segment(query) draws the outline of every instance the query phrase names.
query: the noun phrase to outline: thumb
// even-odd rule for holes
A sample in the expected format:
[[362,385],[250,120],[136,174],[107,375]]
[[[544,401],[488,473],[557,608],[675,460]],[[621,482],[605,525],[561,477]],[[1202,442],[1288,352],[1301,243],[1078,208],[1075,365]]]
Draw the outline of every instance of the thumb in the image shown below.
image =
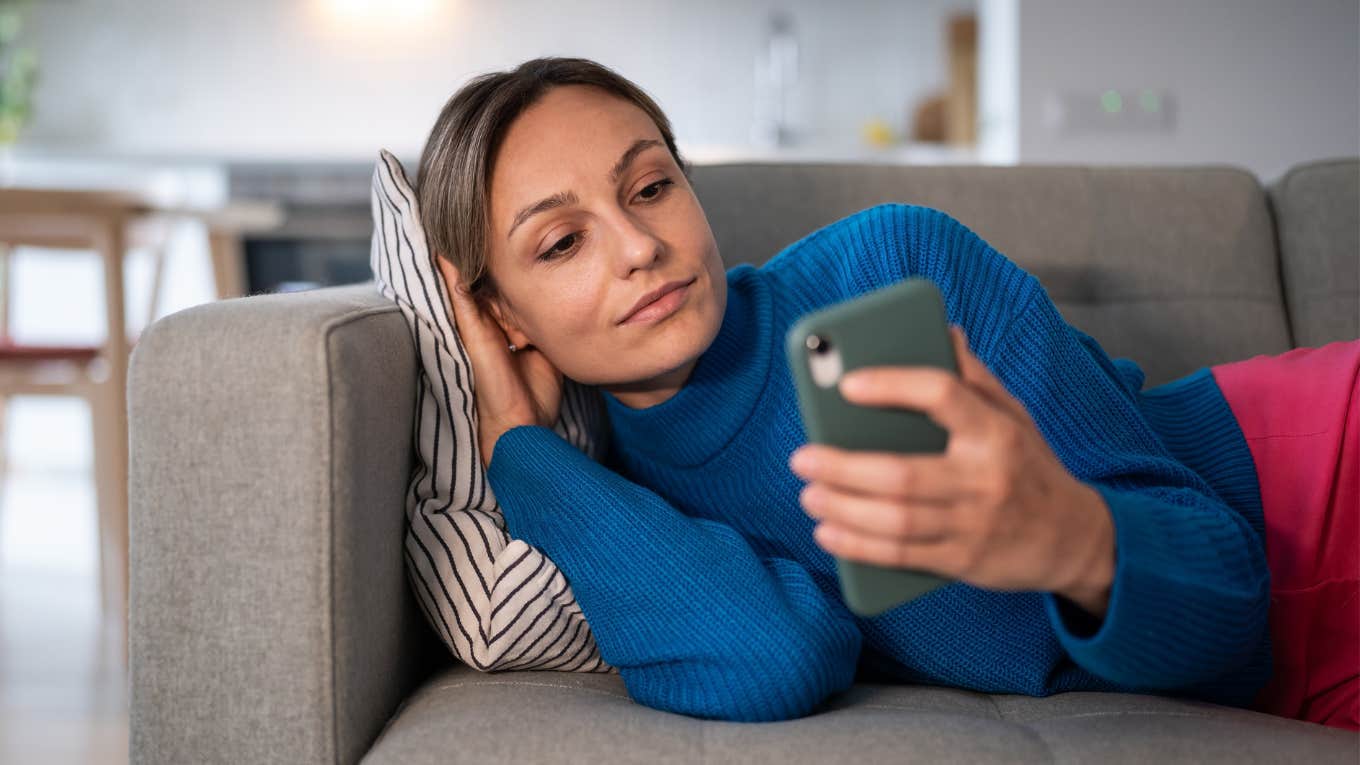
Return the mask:
[[515,354],[520,364],[520,369],[530,389],[540,413],[547,422],[546,427],[552,427],[559,418],[563,394],[563,374],[538,348],[530,348]]
[[503,335],[498,324],[477,306],[457,269],[447,258],[433,255],[444,281],[449,302],[449,313],[455,322],[458,333],[464,343],[478,348],[498,344],[504,347],[505,343],[499,338]]
[[970,351],[965,331],[958,325],[950,325],[950,333],[961,377],[980,392],[993,404],[1000,407],[1023,422],[1030,421],[1030,415],[1022,403],[1013,396],[979,358]]

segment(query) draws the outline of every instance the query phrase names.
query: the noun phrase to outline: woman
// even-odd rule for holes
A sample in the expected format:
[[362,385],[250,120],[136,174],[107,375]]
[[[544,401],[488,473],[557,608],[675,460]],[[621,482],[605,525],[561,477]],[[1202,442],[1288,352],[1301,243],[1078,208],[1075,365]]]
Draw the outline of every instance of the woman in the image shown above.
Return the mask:
[[[606,660],[618,668],[632,697],[644,704],[689,715],[734,720],[776,720],[805,715],[863,673],[900,680],[1039,695],[1069,690],[1157,691],[1246,706],[1270,674],[1266,615],[1271,583],[1261,539],[1249,519],[1164,448],[1124,377],[1092,339],[1066,325],[1038,282],[942,212],[900,205],[876,206],[805,236],[762,266],[725,269],[665,117],[643,92],[608,69],[583,59],[541,59],[471,81],[444,106],[422,154],[417,188],[428,240],[438,258],[478,383],[479,437],[490,480],[512,534],[544,551],[568,577]],[[790,377],[779,353],[784,330],[801,314],[910,276],[929,276],[943,292],[963,373],[959,379],[922,369],[890,369],[846,377],[841,391],[852,400],[923,409],[952,433],[946,454],[914,457],[806,450]],[[817,516],[852,508],[865,517],[888,518],[899,562],[961,580],[874,618],[854,617],[839,599],[830,539],[813,537]],[[605,465],[592,461],[554,433],[563,375],[601,390],[609,416],[612,447]],[[1239,435],[1211,456],[1250,475],[1250,455]],[[1209,413],[1204,426],[1220,434],[1237,426],[1225,407]]]

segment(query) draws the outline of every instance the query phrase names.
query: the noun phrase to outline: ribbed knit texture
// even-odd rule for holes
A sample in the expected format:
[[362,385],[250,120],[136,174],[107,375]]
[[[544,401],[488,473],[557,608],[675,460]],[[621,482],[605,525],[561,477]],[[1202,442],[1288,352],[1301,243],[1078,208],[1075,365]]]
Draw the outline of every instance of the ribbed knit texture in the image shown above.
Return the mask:
[[[605,464],[596,463],[547,428],[521,425],[500,437],[487,475],[513,534],[547,553],[568,577],[606,661],[617,667],[632,697],[643,704],[699,717],[748,721],[788,719],[809,713],[858,676],[1036,695],[1075,690],[1162,692],[1245,706],[1269,675],[1266,618],[1269,582],[1261,541],[1239,508],[1229,507],[1205,480],[1173,457],[1140,408],[1143,395],[1093,341],[1066,324],[1041,284],[943,212],[906,205],[879,205],[838,221],[791,244],[760,268],[742,264],[727,271],[728,302],[720,330],[680,391],[663,403],[636,411],[604,392],[613,441]],[[1117,532],[1116,574],[1107,615],[1100,622],[1050,593],[987,591],[958,581],[872,618],[855,617],[842,603],[833,558],[818,546],[797,497],[804,483],[786,467],[791,453],[807,441],[782,340],[798,316],[898,281],[924,275],[941,287],[949,322],[963,325],[975,353],[1025,405],[1065,466],[1106,498]],[[1176,434],[1204,465],[1251,464],[1246,444],[1220,417]],[[1255,482],[1230,469],[1219,472],[1220,492],[1250,501]]]

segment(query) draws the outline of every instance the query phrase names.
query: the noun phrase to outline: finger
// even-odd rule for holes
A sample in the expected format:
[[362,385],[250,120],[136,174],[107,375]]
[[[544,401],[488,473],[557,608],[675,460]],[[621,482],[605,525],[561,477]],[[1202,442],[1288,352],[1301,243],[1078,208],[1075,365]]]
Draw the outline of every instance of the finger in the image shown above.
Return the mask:
[[494,392],[515,390],[524,376],[516,368],[516,359],[507,349],[508,342],[498,324],[485,315],[466,291],[457,270],[446,258],[433,254],[445,283],[456,331],[467,350],[471,367],[471,375],[475,389],[484,392],[478,395],[477,404],[479,411],[490,411],[496,408],[498,400]]
[[510,355],[518,360],[521,377],[527,381],[539,409],[549,421],[556,423],[561,415],[561,408],[564,374],[538,349],[531,350]]
[[996,407],[960,375],[936,367],[920,366],[875,366],[858,368],[844,375],[839,382],[839,390],[846,400],[858,405],[908,409],[922,412],[931,420],[949,431],[981,431]]
[[470,307],[476,308],[456,267],[446,258],[433,255],[443,278],[451,307],[458,313],[466,313],[465,309]]
[[915,455],[842,449],[823,444],[808,444],[796,450],[790,460],[790,469],[805,480],[823,482],[840,490],[903,500],[944,502],[953,501],[968,495],[971,485],[955,458],[938,454]]
[[479,309],[468,293],[455,266],[446,258],[432,254],[444,280],[456,326],[464,341],[479,348],[485,345],[499,344],[503,348],[507,343],[502,339],[504,335],[499,326]]
[[920,503],[907,504],[877,497],[840,491],[823,483],[808,484],[800,496],[800,501],[810,517],[848,527],[866,534],[904,542],[939,541],[955,532],[949,507],[943,505]]
[[815,541],[827,552],[838,557],[870,564],[893,568],[909,568],[947,576],[954,575],[938,567],[948,560],[948,551],[956,546],[947,541],[919,542],[901,542],[865,533],[847,526],[826,522],[818,525],[813,532]]
[[456,286],[461,283],[461,278],[455,266],[446,258],[432,252],[431,257],[434,261],[445,284],[446,290],[449,294],[452,301]]
[[443,280],[448,299],[450,310],[454,313],[455,318],[464,313],[462,309],[467,294],[462,290],[461,278],[455,266],[447,259],[436,254],[432,255]]
[[969,348],[965,332],[960,325],[951,325],[950,331],[961,376],[976,387],[980,388],[989,401],[1007,411],[1024,422],[1030,421],[1030,415],[1022,403],[1012,395],[990,370]]

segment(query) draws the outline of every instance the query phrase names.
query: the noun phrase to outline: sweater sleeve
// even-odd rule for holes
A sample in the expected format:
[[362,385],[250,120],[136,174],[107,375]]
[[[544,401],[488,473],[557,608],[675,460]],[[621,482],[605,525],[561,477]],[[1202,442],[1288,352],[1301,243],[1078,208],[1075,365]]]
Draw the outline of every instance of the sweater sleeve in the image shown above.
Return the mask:
[[657,494],[588,458],[548,428],[521,425],[506,432],[497,440],[488,474],[512,534],[547,553],[569,580],[605,660],[617,668],[632,698],[646,706],[696,717],[734,721],[766,721],[796,718],[812,712],[830,695],[852,686],[863,637],[843,604],[825,596],[801,565],[785,558],[758,557],[744,537],[724,524],[683,514]]
[[998,343],[992,370],[1031,413],[1048,442],[1071,473],[1097,490],[1106,502],[1115,528],[1115,570],[1107,612],[1098,620],[1053,592],[1044,595],[1050,621],[1065,649],[1080,666],[1103,678],[1132,687],[1172,690],[1209,682],[1247,666],[1266,634],[1270,578],[1261,541],[1244,518],[1229,507],[1200,476],[1172,457],[1138,408],[1127,378],[1096,343],[1085,343],[1063,318],[1043,287],[1034,279],[1028,297]]

